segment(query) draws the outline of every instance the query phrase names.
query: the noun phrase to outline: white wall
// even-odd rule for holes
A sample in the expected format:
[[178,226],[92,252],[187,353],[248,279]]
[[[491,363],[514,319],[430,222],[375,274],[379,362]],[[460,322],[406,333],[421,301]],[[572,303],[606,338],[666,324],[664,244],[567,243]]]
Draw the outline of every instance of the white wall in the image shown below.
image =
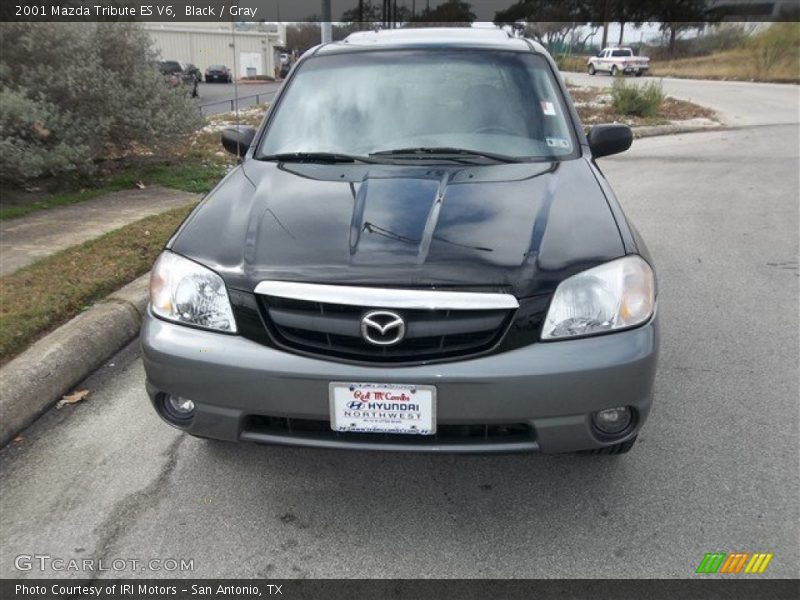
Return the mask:
[[235,36],[230,30],[192,29],[185,27],[170,27],[157,23],[145,25],[153,41],[154,46],[164,60],[175,60],[195,64],[202,72],[211,64],[222,64],[234,70],[234,42],[237,53],[237,76],[243,76],[248,73],[247,68],[255,69],[257,75],[274,75],[274,47],[279,40],[277,36],[262,33],[236,32]]

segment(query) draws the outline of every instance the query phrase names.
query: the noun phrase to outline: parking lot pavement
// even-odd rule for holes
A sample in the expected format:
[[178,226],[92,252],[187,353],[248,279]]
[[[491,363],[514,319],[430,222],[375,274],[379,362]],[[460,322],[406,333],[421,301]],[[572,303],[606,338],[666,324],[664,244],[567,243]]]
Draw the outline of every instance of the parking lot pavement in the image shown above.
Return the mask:
[[236,98],[240,109],[256,104],[270,102],[280,87],[281,82],[266,82],[262,83],[235,84],[231,83],[199,83],[198,88],[198,95],[197,102],[204,115],[208,116],[221,113],[233,111],[237,105]]
[[[764,577],[800,577],[798,486],[798,170],[800,131],[796,123],[637,140],[629,153],[600,161],[628,213],[649,244],[659,271],[662,350],[653,411],[635,449],[626,456],[430,456],[299,449],[209,442],[185,436],[163,424],[152,411],[143,388],[143,369],[134,344],[85,383],[91,394],[85,403],[50,413],[24,433],[25,439],[0,451],[0,503],[3,508],[1,577],[64,574],[15,571],[14,556],[37,553],[65,557],[194,559],[194,576],[279,577],[692,577],[704,553],[712,551],[761,551],[775,554]],[[148,576],[175,575],[161,571],[136,573]]]

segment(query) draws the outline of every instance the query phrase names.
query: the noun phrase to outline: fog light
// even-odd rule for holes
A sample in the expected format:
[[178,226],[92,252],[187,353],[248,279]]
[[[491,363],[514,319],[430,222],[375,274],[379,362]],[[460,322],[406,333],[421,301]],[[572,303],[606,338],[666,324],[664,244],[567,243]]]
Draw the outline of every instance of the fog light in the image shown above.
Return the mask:
[[186,424],[193,418],[195,407],[194,402],[190,399],[170,394],[165,394],[162,398],[162,403],[164,415],[170,420],[178,424]]
[[630,424],[632,420],[632,413],[629,407],[615,407],[617,408],[608,409],[596,412],[593,416],[594,425],[602,432],[608,434],[617,434],[625,430]]

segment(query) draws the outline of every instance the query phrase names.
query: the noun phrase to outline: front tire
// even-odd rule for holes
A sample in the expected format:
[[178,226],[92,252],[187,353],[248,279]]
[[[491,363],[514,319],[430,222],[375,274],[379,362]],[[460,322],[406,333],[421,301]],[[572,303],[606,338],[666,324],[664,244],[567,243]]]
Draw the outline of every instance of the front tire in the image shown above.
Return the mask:
[[616,65],[613,65],[611,70],[611,74],[613,77],[617,77],[619,74],[619,70]]
[[638,77],[642,77],[644,74],[644,72],[640,70],[641,71],[637,71],[635,76]]
[[594,76],[596,74],[596,70],[593,64],[589,64],[588,67],[588,73],[590,76]]

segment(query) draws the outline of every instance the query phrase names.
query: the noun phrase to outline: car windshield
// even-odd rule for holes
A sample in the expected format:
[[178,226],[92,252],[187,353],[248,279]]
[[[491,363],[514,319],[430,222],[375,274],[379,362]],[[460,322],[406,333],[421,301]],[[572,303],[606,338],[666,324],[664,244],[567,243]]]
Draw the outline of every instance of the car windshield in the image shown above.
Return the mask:
[[261,158],[292,153],[332,153],[388,160],[387,156],[409,154],[420,160],[434,160],[442,154],[456,155],[468,152],[509,157],[520,160],[538,160],[564,157],[573,153],[575,142],[563,97],[544,58],[532,53],[459,49],[455,50],[417,50],[371,51],[312,57],[302,62],[281,97],[256,156]]
[[221,65],[212,65],[207,68],[210,70],[214,70],[221,71],[225,69],[225,67]]

